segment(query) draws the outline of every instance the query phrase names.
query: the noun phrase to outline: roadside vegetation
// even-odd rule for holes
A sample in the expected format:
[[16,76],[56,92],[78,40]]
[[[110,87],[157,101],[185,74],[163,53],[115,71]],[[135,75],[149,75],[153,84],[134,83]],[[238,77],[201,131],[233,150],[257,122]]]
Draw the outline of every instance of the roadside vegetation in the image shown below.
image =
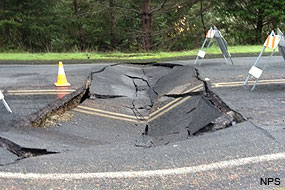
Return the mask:
[[[67,61],[74,60],[84,60],[92,62],[97,62],[101,61],[105,62],[122,61],[137,61],[141,60],[142,61],[146,60],[151,61],[163,60],[180,59],[185,59],[189,58],[193,59],[196,56],[199,49],[194,49],[189,51],[165,52],[156,52],[134,53],[111,52],[109,53],[87,52],[60,53],[27,53],[29,52],[23,53],[10,52],[8,53],[0,53],[0,59],[2,62],[9,61],[48,61],[69,60]],[[228,46],[229,51],[232,55],[239,56],[247,56],[254,55],[260,53],[261,49],[262,49],[263,45],[247,45],[242,46]],[[214,45],[209,48],[206,57],[222,57],[220,50],[217,46]],[[272,50],[266,48],[266,52],[268,53]]]

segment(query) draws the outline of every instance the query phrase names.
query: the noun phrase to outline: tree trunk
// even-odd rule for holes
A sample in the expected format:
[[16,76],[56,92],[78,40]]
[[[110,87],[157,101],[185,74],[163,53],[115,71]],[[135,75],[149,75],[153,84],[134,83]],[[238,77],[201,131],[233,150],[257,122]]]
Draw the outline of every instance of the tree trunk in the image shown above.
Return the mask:
[[145,51],[148,51],[152,49],[152,35],[151,37],[152,27],[151,29],[152,22],[150,6],[150,0],[142,0],[142,46]]
[[259,12],[256,25],[256,31],[255,42],[262,42],[263,40],[262,36],[263,24],[263,20],[262,11],[259,11]]
[[203,13],[203,0],[200,0],[200,14],[202,25],[204,30],[204,34],[206,34],[207,30],[207,29],[204,22]]
[[109,0],[109,9],[110,13],[109,11],[110,17],[110,36],[111,48],[114,49],[116,48],[116,37],[114,31],[115,24],[114,9],[114,0]]
[[[2,14],[2,11],[5,9],[3,8],[4,6],[5,1],[0,1],[0,14]],[[2,49],[3,45],[1,38],[0,41],[0,49]],[[9,38],[8,35],[4,38],[8,39]]]
[[82,26],[79,20],[78,5],[78,4],[77,0],[73,0],[74,14],[76,18],[77,32],[77,38],[78,44],[77,44],[81,51],[82,50],[84,49],[83,40],[83,33]]

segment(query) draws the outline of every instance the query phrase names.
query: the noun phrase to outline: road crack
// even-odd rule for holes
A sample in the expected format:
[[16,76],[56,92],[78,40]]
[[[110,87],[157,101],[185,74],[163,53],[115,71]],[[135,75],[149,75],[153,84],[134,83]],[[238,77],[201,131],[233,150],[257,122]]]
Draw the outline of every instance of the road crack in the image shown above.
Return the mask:
[[249,121],[254,127],[258,129],[266,136],[279,144],[281,144],[275,137],[270,134],[270,132],[269,132],[265,129],[256,125],[254,122],[250,121]]

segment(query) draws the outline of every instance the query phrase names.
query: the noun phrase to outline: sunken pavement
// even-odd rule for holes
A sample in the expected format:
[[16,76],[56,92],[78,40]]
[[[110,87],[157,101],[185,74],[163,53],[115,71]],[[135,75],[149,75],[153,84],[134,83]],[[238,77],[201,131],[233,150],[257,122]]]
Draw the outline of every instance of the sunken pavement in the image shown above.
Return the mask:
[[[0,151],[1,155],[0,165],[10,164],[26,158],[48,154],[55,154],[73,147],[80,147],[84,140],[76,131],[83,126],[100,126],[100,130],[93,127],[92,131],[87,130],[87,136],[93,133],[97,135],[99,140],[90,141],[86,140],[90,146],[124,142],[123,138],[138,147],[154,147],[188,139],[207,132],[211,132],[228,127],[245,120],[241,115],[230,108],[215,94],[208,87],[207,82],[200,78],[198,70],[191,66],[186,66],[175,64],[168,64],[149,63],[145,64],[128,64],[128,70],[122,65],[117,64],[105,66],[101,69],[90,73],[81,87],[61,98],[52,99],[35,110],[18,113],[16,109],[14,114],[1,113],[0,118],[1,126],[0,131],[6,133],[5,137],[0,137]],[[100,110],[98,115],[112,112],[116,116],[109,116],[105,118],[95,119],[91,121],[82,119],[70,127],[69,136],[60,135],[58,131],[60,127],[52,127],[42,130],[47,120],[55,115],[61,115],[67,111],[74,110],[83,113],[88,113],[87,105]],[[113,123],[114,127],[102,120],[111,120],[121,116],[121,122]],[[14,138],[22,139],[25,133],[30,135],[17,142],[13,142]],[[26,140],[31,142],[24,145],[20,144]],[[34,101],[28,98],[24,101]],[[75,133],[79,138],[74,139]],[[57,148],[53,148],[55,143]]]

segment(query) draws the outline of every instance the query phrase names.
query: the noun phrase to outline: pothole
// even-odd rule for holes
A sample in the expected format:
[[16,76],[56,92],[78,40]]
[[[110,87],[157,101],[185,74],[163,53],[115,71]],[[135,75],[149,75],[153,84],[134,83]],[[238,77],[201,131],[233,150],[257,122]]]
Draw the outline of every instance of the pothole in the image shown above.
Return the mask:
[[[91,73],[86,80],[84,85],[72,93],[67,95],[46,107],[38,112],[33,114],[24,121],[24,125],[32,126],[36,127],[54,125],[72,119],[72,115],[65,115],[66,111],[70,110],[76,107],[87,99],[94,101],[102,99],[106,99],[106,104],[108,104],[108,99],[130,99],[131,105],[129,106],[133,111],[133,115],[139,121],[145,123],[145,128],[135,144],[136,146],[145,147],[151,147],[188,139],[194,136],[202,134],[206,132],[211,132],[229,127],[238,123],[245,121],[242,115],[233,110],[228,106],[215,94],[208,88],[208,83],[200,78],[198,70],[192,67],[173,64],[146,64],[159,72],[161,66],[171,70],[161,77],[158,77],[156,82],[150,83],[150,77],[153,81],[154,76],[147,76],[144,69],[142,69],[143,76],[139,76],[122,73],[122,78],[130,80],[129,85],[133,85],[132,89],[135,96],[128,96],[128,93],[117,91],[125,84],[118,84],[115,88],[113,83],[108,86],[108,82],[103,80],[105,84],[99,84],[103,88],[110,89],[114,88],[117,93],[109,94],[102,94],[90,91],[91,84],[98,85],[98,83],[92,83],[93,77],[104,72],[108,72],[108,68],[116,65],[107,66],[99,71]],[[195,91],[185,91],[185,90],[196,86],[200,86],[203,88]],[[143,93],[138,94],[138,89],[143,89]],[[157,107],[161,107],[164,109],[153,109]],[[149,115],[145,118],[146,111]],[[136,103],[140,100],[140,104]],[[140,82],[133,82],[137,80]]]

